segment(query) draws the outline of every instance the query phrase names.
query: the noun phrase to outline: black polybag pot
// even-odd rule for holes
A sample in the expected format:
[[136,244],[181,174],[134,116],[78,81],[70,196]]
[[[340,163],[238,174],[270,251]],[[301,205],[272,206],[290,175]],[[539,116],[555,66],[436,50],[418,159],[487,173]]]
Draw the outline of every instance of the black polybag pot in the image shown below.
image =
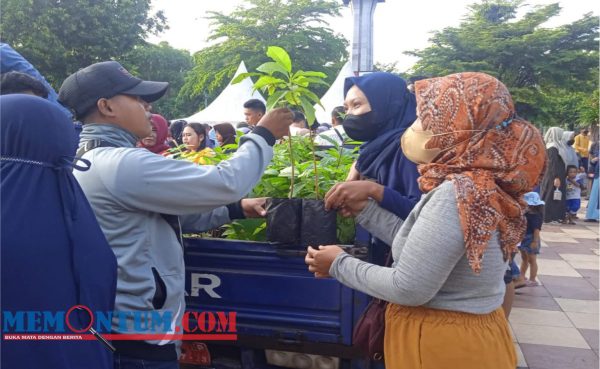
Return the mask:
[[335,211],[325,211],[324,201],[311,199],[303,199],[302,204],[302,221],[300,237],[300,241],[301,245],[306,246],[310,245],[315,247],[322,245],[337,244],[337,215]]
[[297,245],[300,241],[300,232],[302,213],[302,199],[274,198],[270,198],[266,200],[267,220],[267,225],[266,232],[268,241],[289,244],[293,244]]

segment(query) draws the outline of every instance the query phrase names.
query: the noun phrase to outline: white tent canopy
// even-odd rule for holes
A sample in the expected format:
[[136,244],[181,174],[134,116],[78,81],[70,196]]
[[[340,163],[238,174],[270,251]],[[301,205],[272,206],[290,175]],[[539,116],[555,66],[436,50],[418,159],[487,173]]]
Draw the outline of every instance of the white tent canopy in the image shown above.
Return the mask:
[[321,102],[325,109],[315,104],[317,122],[321,123],[331,123],[331,111],[337,106],[343,105],[344,97],[344,82],[346,78],[354,76],[351,63],[349,60],[342,68],[337,77],[331,85],[328,91],[321,98]]
[[[233,123],[234,127],[236,123],[244,121],[243,108],[244,102],[251,99],[258,99],[265,102],[265,100],[258,91],[252,92],[253,88],[253,83],[250,77],[248,77],[236,85],[232,85],[230,82],[217,98],[203,110],[185,119],[187,122],[194,122],[207,123],[211,125],[217,124],[223,122]],[[247,73],[247,68],[242,60],[232,80],[241,73]]]

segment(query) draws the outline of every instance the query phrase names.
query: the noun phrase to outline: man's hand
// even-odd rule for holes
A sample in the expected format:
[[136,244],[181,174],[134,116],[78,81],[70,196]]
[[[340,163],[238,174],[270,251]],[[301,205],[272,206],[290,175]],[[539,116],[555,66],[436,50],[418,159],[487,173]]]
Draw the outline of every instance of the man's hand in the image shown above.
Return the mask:
[[279,139],[287,135],[289,131],[289,127],[293,121],[293,114],[291,110],[287,108],[279,108],[270,111],[259,120],[257,126],[261,126],[269,130],[273,135],[275,139]]
[[331,266],[336,257],[345,251],[336,245],[330,245],[328,246],[319,246],[317,250],[310,246],[308,247],[305,262],[309,267],[309,271],[315,274],[315,278],[325,278],[330,277],[329,272]]
[[326,210],[334,209],[338,209],[340,214],[345,217],[354,216],[358,215],[365,207],[369,198],[373,198],[376,202],[381,202],[383,198],[384,187],[372,181],[361,180],[359,181],[344,182],[334,185],[325,196],[325,206]]
[[241,200],[241,204],[244,214],[245,218],[260,218],[265,217],[267,213],[265,207],[266,198],[264,197],[262,198],[250,198]]
[[554,187],[559,188],[561,184],[561,182],[559,178],[555,178],[554,183]]

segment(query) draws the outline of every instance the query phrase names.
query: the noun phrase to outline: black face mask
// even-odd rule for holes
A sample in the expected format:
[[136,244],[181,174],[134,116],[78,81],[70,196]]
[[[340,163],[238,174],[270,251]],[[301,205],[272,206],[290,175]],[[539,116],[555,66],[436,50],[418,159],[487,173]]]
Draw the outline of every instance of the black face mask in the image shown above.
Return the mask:
[[574,139],[570,139],[572,140],[569,140],[565,143],[569,146],[572,146],[574,143],[575,142]]
[[345,133],[353,140],[365,142],[376,138],[381,128],[381,124],[377,124],[374,122],[375,116],[374,112],[372,111],[359,115],[354,115],[348,114],[342,123]]

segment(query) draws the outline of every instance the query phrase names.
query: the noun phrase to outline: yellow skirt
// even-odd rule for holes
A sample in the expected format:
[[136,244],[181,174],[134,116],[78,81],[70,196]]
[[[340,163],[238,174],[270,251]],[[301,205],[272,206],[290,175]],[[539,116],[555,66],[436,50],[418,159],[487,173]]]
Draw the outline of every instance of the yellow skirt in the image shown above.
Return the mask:
[[516,369],[517,359],[507,321],[501,307],[490,314],[481,315],[419,307],[408,307],[389,303],[387,308],[386,315],[384,346],[385,369]]

